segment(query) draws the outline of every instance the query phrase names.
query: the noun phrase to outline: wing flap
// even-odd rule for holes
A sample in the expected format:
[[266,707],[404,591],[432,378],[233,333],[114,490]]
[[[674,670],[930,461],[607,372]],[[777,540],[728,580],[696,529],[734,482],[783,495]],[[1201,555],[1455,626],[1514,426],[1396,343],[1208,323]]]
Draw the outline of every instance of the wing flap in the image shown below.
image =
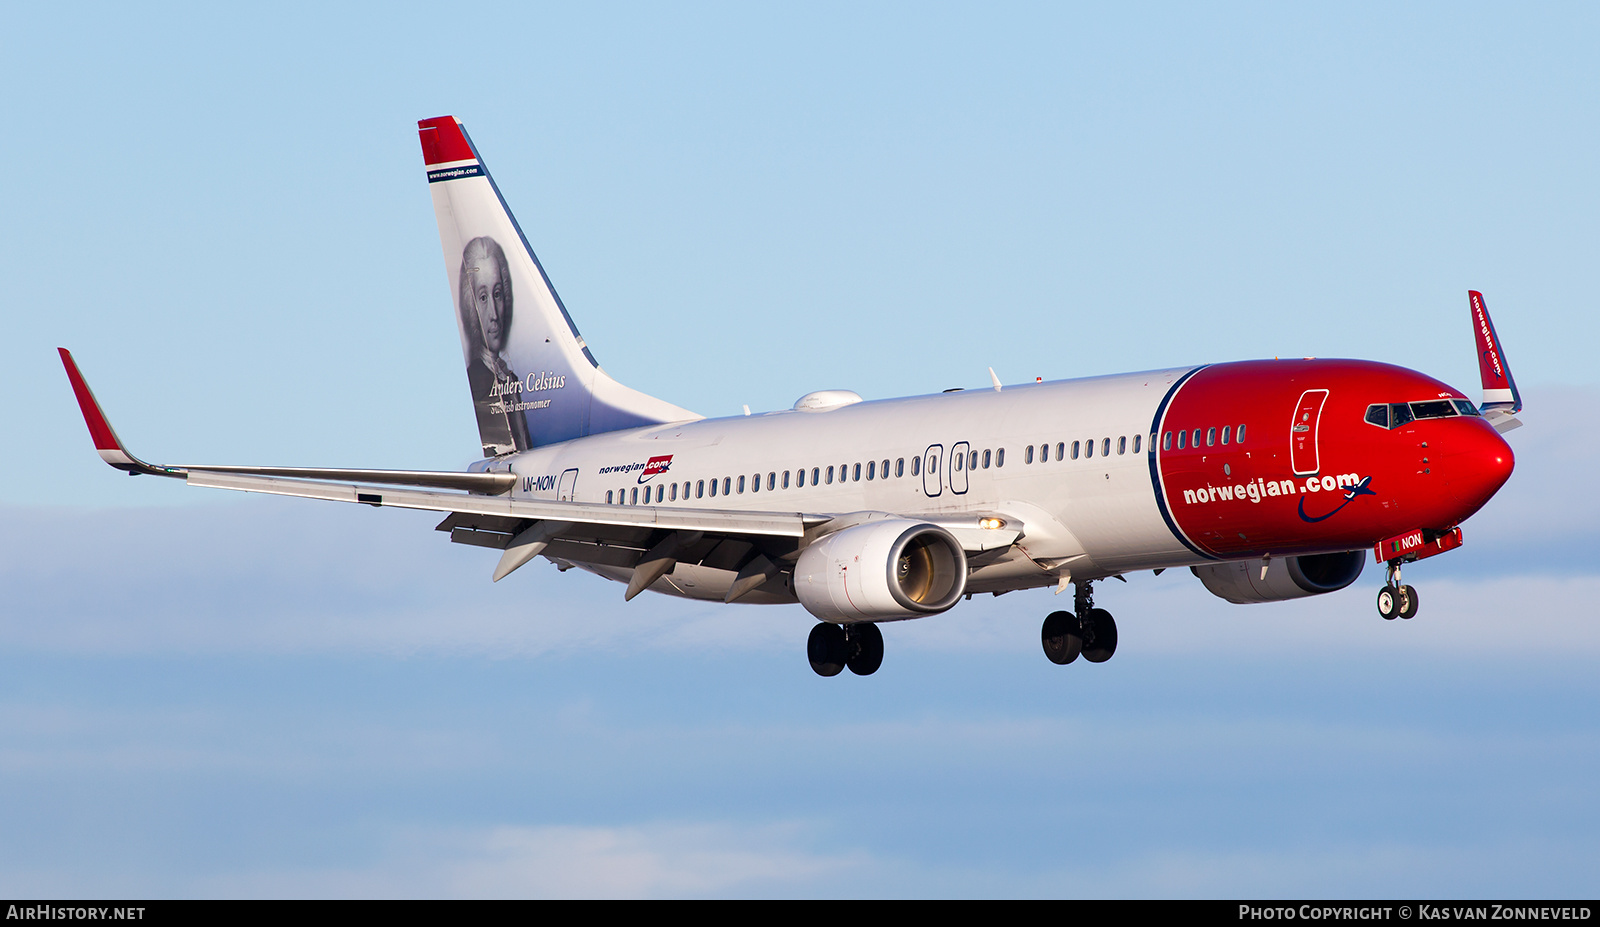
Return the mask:
[[353,503],[526,520],[554,520],[593,525],[612,525],[668,530],[697,530],[717,533],[801,538],[809,525],[828,521],[828,516],[809,516],[798,513],[770,513],[607,505],[599,503],[518,501],[501,496],[492,497],[426,490],[406,489],[195,470],[185,476],[189,485]]

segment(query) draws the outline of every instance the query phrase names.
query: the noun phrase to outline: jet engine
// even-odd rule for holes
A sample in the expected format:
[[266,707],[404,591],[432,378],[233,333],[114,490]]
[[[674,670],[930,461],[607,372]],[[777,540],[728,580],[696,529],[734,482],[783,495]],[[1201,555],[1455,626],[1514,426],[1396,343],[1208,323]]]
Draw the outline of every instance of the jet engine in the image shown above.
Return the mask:
[[1327,593],[1347,587],[1359,577],[1365,564],[1366,550],[1277,558],[1268,561],[1263,578],[1261,560],[1235,561],[1190,568],[1210,592],[1235,604],[1247,604],[1277,601]]
[[962,546],[947,530],[932,524],[894,517],[853,526],[826,536],[802,550],[795,569],[793,589],[803,606],[818,619],[844,623],[915,618],[947,611],[962,597],[967,583],[967,562]]

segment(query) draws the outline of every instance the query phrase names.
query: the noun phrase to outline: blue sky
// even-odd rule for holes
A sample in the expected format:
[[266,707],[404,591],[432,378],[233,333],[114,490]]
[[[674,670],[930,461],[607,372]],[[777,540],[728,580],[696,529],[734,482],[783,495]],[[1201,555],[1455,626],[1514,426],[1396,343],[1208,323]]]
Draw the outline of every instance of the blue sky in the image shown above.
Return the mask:
[[[1596,318],[1590,270],[1597,252],[1597,17],[1589,5],[1280,7],[846,6],[482,6],[443,24],[436,6],[308,7],[247,14],[195,6],[26,8],[0,39],[7,116],[0,404],[0,761],[0,892],[49,895],[1249,895],[1594,895],[1600,870],[1595,602]],[[1484,290],[1529,403],[1513,482],[1467,526],[1464,550],[1410,569],[1424,612],[1406,625],[1375,618],[1376,569],[1348,591],[1306,602],[1239,608],[1212,598],[1183,570],[1104,590],[1124,637],[1111,664],[1054,668],[1037,651],[1038,620],[1058,602],[1042,591],[971,602],[935,619],[888,626],[885,668],[872,678],[816,679],[800,654],[809,619],[798,609],[720,609],[646,596],[624,606],[620,588],[538,563],[493,586],[486,552],[445,544],[424,515],[235,496],[114,474],[94,457],[52,348],[70,346],[132,449],[152,460],[455,468],[476,448],[414,120],[446,112],[462,117],[597,357],[620,380],[708,415],[781,408],[812,388],[851,388],[873,398],[985,383],[989,365],[1011,382],[1255,356],[1372,356],[1473,385],[1465,289]]]

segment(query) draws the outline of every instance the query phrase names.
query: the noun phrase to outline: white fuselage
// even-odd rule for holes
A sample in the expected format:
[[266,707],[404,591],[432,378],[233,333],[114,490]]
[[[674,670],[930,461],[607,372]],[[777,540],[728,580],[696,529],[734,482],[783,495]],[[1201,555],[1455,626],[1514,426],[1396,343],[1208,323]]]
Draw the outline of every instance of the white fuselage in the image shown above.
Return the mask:
[[[661,425],[596,435],[531,450],[494,464],[520,475],[514,498],[753,511],[822,513],[889,512],[913,518],[992,513],[1027,526],[1014,548],[975,562],[968,590],[989,593],[1056,583],[1063,568],[1076,578],[1093,579],[1121,572],[1202,562],[1175,537],[1161,516],[1151,478],[1149,444],[1152,421],[1166,393],[1192,367],[850,404],[820,412],[789,411]],[[683,565],[652,589],[696,597],[719,598],[732,576]],[[578,564],[624,582],[629,570]]]

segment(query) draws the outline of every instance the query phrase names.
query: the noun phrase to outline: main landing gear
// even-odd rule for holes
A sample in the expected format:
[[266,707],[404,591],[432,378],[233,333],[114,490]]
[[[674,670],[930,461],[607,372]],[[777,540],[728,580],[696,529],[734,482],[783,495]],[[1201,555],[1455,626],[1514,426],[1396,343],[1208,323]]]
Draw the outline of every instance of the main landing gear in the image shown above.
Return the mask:
[[1377,595],[1377,606],[1380,616],[1386,620],[1392,620],[1396,618],[1409,619],[1415,616],[1418,610],[1418,595],[1414,587],[1401,584],[1401,561],[1397,559],[1388,562],[1386,584]]
[[1115,652],[1118,638],[1115,621],[1109,612],[1094,607],[1091,582],[1074,582],[1074,612],[1057,611],[1050,614],[1044,621],[1041,633],[1042,646],[1048,659],[1059,665],[1071,664],[1080,654],[1090,662],[1101,663],[1110,659]]
[[837,675],[847,666],[855,674],[865,676],[876,672],[882,664],[884,653],[883,637],[876,624],[866,622],[843,625],[821,622],[811,630],[807,647],[811,667],[820,676],[829,677]]

